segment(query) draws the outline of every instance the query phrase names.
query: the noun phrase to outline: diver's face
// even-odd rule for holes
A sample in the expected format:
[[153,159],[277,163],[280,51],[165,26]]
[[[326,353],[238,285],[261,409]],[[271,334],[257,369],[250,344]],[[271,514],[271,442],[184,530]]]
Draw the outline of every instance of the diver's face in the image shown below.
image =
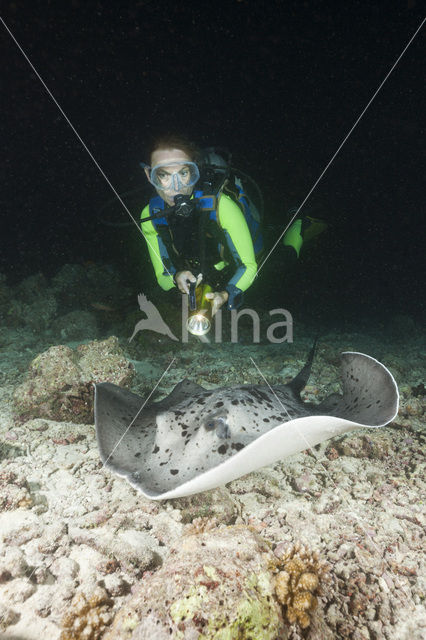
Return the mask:
[[[156,187],[157,194],[170,206],[174,206],[174,197],[179,194],[186,195],[191,195],[193,190],[193,186],[185,186],[185,183],[190,180],[191,175],[189,169],[184,165],[185,161],[191,162],[191,158],[182,150],[178,149],[157,149],[151,156],[151,168],[161,165],[161,170],[157,170],[157,177],[162,187]],[[173,180],[173,176],[177,171],[179,175],[179,188],[175,189],[175,180]],[[145,172],[148,178],[150,177],[149,169],[145,168]]]

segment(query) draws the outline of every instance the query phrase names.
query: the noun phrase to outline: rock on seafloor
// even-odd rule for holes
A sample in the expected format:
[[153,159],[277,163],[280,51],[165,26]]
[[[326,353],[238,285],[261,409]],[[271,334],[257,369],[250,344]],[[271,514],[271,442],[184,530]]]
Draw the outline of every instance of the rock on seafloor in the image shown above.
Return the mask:
[[53,346],[39,355],[31,362],[26,379],[14,392],[14,402],[15,414],[21,422],[34,418],[43,418],[89,424],[93,422],[93,382],[112,382],[124,386],[129,386],[135,375],[134,367],[126,358],[117,338],[112,336],[108,339],[79,345],[75,351],[69,347],[63,345]]
[[246,526],[235,525],[215,529],[198,534],[184,536],[180,545],[172,550],[165,564],[155,573],[144,579],[131,598],[118,613],[104,640],[163,640],[172,638],[189,640],[193,638],[216,639],[274,640],[287,638],[286,628],[274,592],[274,557],[270,548],[261,537]]

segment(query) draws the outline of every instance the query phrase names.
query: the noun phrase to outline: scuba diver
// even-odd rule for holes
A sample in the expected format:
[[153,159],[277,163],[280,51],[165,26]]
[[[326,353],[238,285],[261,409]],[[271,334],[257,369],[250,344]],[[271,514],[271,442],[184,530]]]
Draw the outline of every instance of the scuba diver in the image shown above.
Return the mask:
[[[182,294],[190,294],[203,282],[206,287],[203,295],[211,304],[210,312],[212,316],[224,305],[231,310],[241,307],[244,292],[250,287],[257,273],[257,265],[264,251],[262,231],[263,201],[261,192],[254,180],[242,172],[231,167],[230,154],[224,150],[212,148],[200,151],[190,142],[178,136],[160,138],[152,147],[149,164],[141,163],[147,178],[158,193],[141,212],[141,228],[146,241],[158,284],[165,292],[176,287]],[[302,245],[323,231],[328,226],[324,221],[308,216],[301,216],[293,220],[282,239],[285,254],[284,263],[286,269],[298,261]],[[251,187],[257,197],[249,197],[246,187]],[[290,216],[296,213],[294,209],[289,211]]]
[[191,143],[177,136],[161,138],[153,147],[150,156],[150,165],[141,163],[148,179],[158,193],[141,212],[141,228],[146,241],[158,284],[166,291],[176,287],[181,293],[188,294],[192,285],[198,286],[201,282],[210,284],[210,289],[204,297],[210,301],[212,316],[224,305],[230,310],[241,307],[243,293],[251,286],[257,271],[257,259],[264,247],[256,208],[243,191],[241,181],[231,175],[229,163],[212,150],[201,152]]

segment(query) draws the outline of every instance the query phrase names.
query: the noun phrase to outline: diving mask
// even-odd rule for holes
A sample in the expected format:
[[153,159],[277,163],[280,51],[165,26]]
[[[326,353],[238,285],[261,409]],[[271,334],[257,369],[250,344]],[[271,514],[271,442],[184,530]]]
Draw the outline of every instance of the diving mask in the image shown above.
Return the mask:
[[195,185],[200,177],[198,166],[194,162],[183,160],[181,161],[169,161],[158,164],[151,168],[145,166],[149,171],[149,180],[154,187],[160,191],[188,193],[187,189]]

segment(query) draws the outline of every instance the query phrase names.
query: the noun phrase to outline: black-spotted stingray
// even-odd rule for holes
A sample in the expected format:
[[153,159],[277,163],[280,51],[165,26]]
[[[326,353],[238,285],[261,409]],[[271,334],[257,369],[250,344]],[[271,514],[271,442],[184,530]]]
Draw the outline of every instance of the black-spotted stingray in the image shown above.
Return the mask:
[[312,349],[306,365],[289,384],[271,386],[258,384],[242,385],[208,390],[184,378],[164,400],[148,403],[134,393],[110,383],[98,383],[95,388],[95,423],[100,456],[106,467],[128,480],[130,484],[151,499],[174,498],[189,495],[219,486],[248,473],[335,436],[359,427],[381,427],[392,421],[398,411],[399,393],[393,376],[382,364],[370,356],[355,352],[344,352],[341,357],[341,375],[343,395],[333,394],[317,405],[303,402],[299,396],[309,377],[314,350]]

